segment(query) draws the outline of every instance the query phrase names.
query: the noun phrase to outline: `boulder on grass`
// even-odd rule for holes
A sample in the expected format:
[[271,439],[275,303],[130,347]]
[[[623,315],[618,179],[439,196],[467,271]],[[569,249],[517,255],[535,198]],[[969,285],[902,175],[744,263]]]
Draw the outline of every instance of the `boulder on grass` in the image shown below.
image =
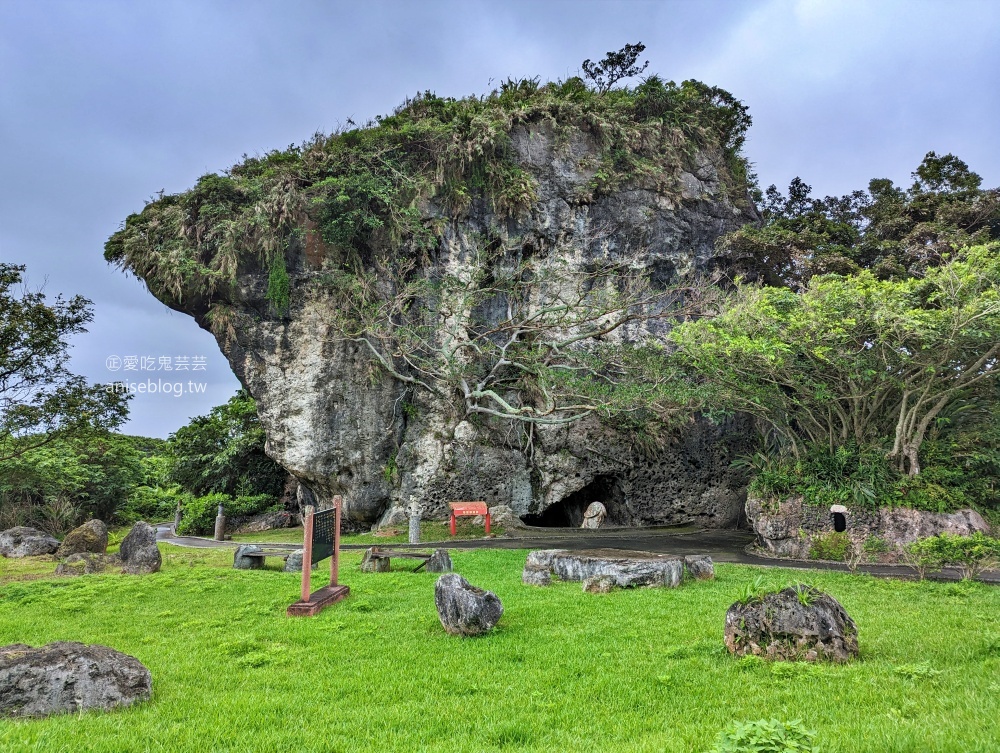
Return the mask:
[[123,572],[130,574],[147,574],[159,572],[162,562],[162,558],[156,542],[156,529],[144,521],[139,521],[133,527],[121,543],[119,551]]
[[612,578],[616,587],[625,588],[646,586],[661,587],[675,587],[680,585],[684,568],[683,561],[677,557],[647,552],[637,552],[609,549],[572,551],[564,550],[542,550],[531,552],[526,560],[525,571],[545,569],[562,580],[569,581],[581,581],[595,576],[606,575]]
[[[304,550],[295,550],[289,554],[284,563],[284,572],[301,572],[303,563]],[[244,559],[251,560],[256,559],[262,562],[264,558],[251,558],[247,557]],[[317,566],[314,563],[310,569],[315,570]]]
[[434,573],[450,573],[453,569],[453,565],[447,550],[443,549],[436,549],[426,564],[426,571]]
[[96,519],[92,519],[73,530],[66,536],[56,552],[57,557],[65,558],[71,555],[83,553],[105,554],[108,544],[108,529],[104,522]]
[[59,548],[59,541],[53,537],[35,528],[20,526],[0,532],[0,555],[10,558],[20,558],[32,556],[40,556],[52,554]]
[[151,676],[149,670],[135,658],[104,646],[67,642],[56,642],[37,648],[21,644],[0,647],[0,716],[15,717],[41,717],[56,714],[126,706],[151,698]]
[[730,652],[740,656],[750,654],[773,660],[793,660],[846,662],[859,656],[858,639],[856,624],[835,598],[809,586],[796,586],[731,606],[727,612],[725,622],[725,643]]
[[522,582],[527,585],[544,586],[549,586],[551,583],[551,572],[546,568],[541,568],[527,564],[522,573]]
[[56,575],[72,576],[101,573],[121,565],[120,558],[116,555],[108,555],[85,552],[71,555],[58,564],[55,571]]
[[[262,569],[264,565],[264,557],[248,556],[253,554],[262,552],[262,548],[256,545],[249,544],[245,544],[237,547],[234,553],[234,559],[233,568],[243,570],[253,570]],[[299,570],[301,573],[301,559]]]
[[709,580],[714,579],[715,575],[713,562],[710,556],[706,555],[689,555],[684,557],[685,566],[689,575],[695,579],[704,580]]
[[473,586],[459,574],[448,574],[440,577],[435,585],[435,604],[443,627],[450,635],[475,636],[484,634],[492,630],[503,614],[503,607],[501,601],[494,593]]

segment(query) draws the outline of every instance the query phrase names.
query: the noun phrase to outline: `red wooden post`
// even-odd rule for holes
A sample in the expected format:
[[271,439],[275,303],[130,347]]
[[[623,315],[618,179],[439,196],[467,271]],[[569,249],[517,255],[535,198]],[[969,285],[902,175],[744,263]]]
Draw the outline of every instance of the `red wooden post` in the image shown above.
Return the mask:
[[455,536],[456,534],[456,514],[454,510],[451,510],[449,529],[450,527],[450,535]]
[[302,575],[301,598],[301,602],[308,602],[311,594],[311,588],[310,579],[312,562],[311,562],[313,539],[313,522],[314,507],[308,504],[305,509],[304,530],[304,545],[302,565]]
[[491,520],[488,510],[485,516],[485,532],[488,536],[490,534]]
[[341,495],[334,495],[335,516],[334,527],[334,542],[333,553],[331,559],[331,578],[330,585],[334,586],[338,584],[339,564],[339,547],[342,501]]

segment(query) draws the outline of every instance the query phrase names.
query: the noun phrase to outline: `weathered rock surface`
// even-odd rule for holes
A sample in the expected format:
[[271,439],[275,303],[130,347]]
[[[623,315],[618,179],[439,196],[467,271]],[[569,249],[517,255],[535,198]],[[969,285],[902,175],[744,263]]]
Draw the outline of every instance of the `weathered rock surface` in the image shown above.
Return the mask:
[[97,554],[105,554],[108,544],[108,530],[106,524],[102,521],[94,519],[88,521],[67,534],[57,550],[56,555],[61,558],[76,554],[87,552]]
[[267,512],[245,518],[238,518],[231,520],[227,526],[227,533],[256,533],[290,527],[295,524],[294,516],[289,512],[283,510]]
[[704,580],[710,580],[715,578],[714,564],[710,556],[706,555],[689,555],[684,557],[685,566],[689,575],[695,579]]
[[109,555],[84,552],[70,555],[57,565],[55,572],[58,575],[72,576],[101,573],[121,567],[121,561],[118,555]]
[[[289,554],[285,560],[283,568],[284,572],[301,572],[302,570],[304,555],[304,550],[295,550]],[[263,562],[262,558],[257,558],[243,557],[244,560],[260,559]],[[315,570],[317,565],[313,564],[311,569]]]
[[[748,447],[749,430],[743,421],[693,423],[679,440],[652,454],[636,448],[629,435],[592,417],[563,427],[539,427],[529,448],[503,427],[473,426],[460,405],[398,380],[378,368],[365,344],[338,339],[333,328],[338,304],[322,281],[330,275],[314,225],[291,238],[285,259],[291,285],[287,316],[261,315],[275,308],[267,299],[268,270],[247,263],[232,286],[220,287],[211,299],[199,290],[176,300],[159,289],[164,304],[194,316],[200,325],[211,332],[210,304],[231,306],[230,326],[214,332],[237,377],[256,399],[269,454],[299,479],[314,504],[327,504],[336,493],[344,496],[344,529],[366,529],[379,520],[386,526],[416,502],[426,519],[445,519],[450,499],[485,500],[490,507],[507,506],[524,522],[548,515],[559,525],[579,526],[585,505],[597,499],[605,506],[609,525],[644,525],[695,522],[708,527],[727,527],[740,517],[745,497],[743,476],[730,462]],[[516,127],[510,135],[510,150],[535,184],[536,202],[516,217],[499,216],[489,201],[474,201],[458,215],[435,198],[420,203],[417,209],[440,234],[427,260],[433,280],[448,274],[462,280],[485,237],[490,239],[497,265],[514,267],[529,257],[541,265],[583,275],[603,264],[620,264],[662,289],[682,274],[713,268],[716,238],[756,218],[755,210],[726,183],[723,156],[679,146],[677,175],[640,176],[616,190],[594,191],[592,181],[605,153],[596,136],[579,128],[560,134],[544,122]],[[482,312],[489,320],[504,316],[500,309]],[[636,337],[638,328],[614,336]]]
[[156,542],[156,529],[144,521],[138,521],[123,540],[119,549],[119,556],[121,560],[123,572],[131,574],[147,574],[159,572],[162,562],[162,558]]
[[0,555],[10,558],[19,558],[52,554],[58,549],[60,542],[56,539],[40,530],[29,527],[19,526],[0,532]]
[[836,599],[806,585],[785,589],[745,603],[734,603],[727,612],[725,622],[725,643],[730,652],[741,656],[749,654],[775,660],[793,660],[846,662],[858,656],[858,635],[855,623]]
[[586,593],[610,593],[614,588],[616,584],[615,579],[608,575],[599,575],[590,577],[584,579],[582,583],[582,590]]
[[[852,506],[846,509],[847,535],[856,549],[863,549],[865,541],[872,537],[879,537],[888,545],[891,554],[899,551],[913,541],[945,532],[960,535],[970,535],[978,530],[989,534],[989,526],[979,513],[970,509],[949,513],[938,513],[902,508],[871,510]],[[807,505],[799,495],[779,500],[764,500],[751,496],[746,501],[747,518],[760,539],[763,549],[776,557],[808,559],[814,536],[830,534],[836,530],[828,507]]]
[[674,587],[680,585],[684,568],[683,561],[676,557],[646,552],[635,552],[608,549],[604,550],[542,550],[529,553],[522,579],[523,582],[529,570],[545,570],[563,580],[580,581],[597,576],[609,576],[616,586],[622,588],[645,586]]
[[[264,565],[264,558],[260,557],[248,556],[254,553],[259,553],[263,551],[260,546],[249,544],[244,544],[237,547],[234,553],[233,569],[250,570],[262,569]],[[302,571],[300,566],[299,571]]]
[[371,573],[376,572],[389,572],[391,566],[391,562],[389,558],[378,555],[375,548],[370,548],[365,550],[360,567],[361,572]]
[[503,614],[503,607],[501,601],[494,593],[473,586],[464,578],[457,574],[448,574],[440,577],[435,585],[435,603],[442,625],[450,635],[475,636],[484,634],[493,629]]
[[596,501],[589,504],[584,513],[584,519],[581,528],[586,529],[597,529],[601,527],[607,514],[607,510],[601,502]]
[[526,566],[522,573],[522,582],[527,585],[543,586],[547,586],[551,584],[551,573],[549,569]]
[[438,573],[450,573],[453,569],[453,563],[447,550],[443,549],[438,549],[433,552],[431,557],[427,562],[425,568],[427,572]]
[[58,642],[35,648],[20,643],[0,648],[0,715],[11,717],[37,717],[130,705],[150,698],[152,686],[150,671],[135,658],[104,646],[67,642]]

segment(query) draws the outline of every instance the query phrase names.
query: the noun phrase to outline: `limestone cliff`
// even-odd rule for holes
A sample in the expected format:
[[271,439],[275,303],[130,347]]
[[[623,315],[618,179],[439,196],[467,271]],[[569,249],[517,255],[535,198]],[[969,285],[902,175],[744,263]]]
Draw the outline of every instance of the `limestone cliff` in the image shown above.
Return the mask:
[[[729,467],[744,438],[738,427],[698,420],[658,450],[641,449],[611,421],[592,416],[562,426],[537,426],[529,442],[507,422],[478,420],[447,389],[431,394],[386,372],[364,343],[348,340],[334,326],[342,301],[329,287],[331,269],[368,272],[377,282],[387,258],[410,257],[422,276],[460,278],[486,243],[495,263],[559,264],[573,273],[612,261],[658,288],[687,273],[712,267],[715,238],[755,218],[737,152],[743,135],[724,123],[736,106],[713,89],[658,84],[652,98],[640,89],[597,95],[574,79],[544,87],[522,81],[486,98],[452,101],[425,95],[371,126],[244,162],[225,176],[206,176],[186,195],[162,198],[131,218],[109,242],[105,257],[143,278],[156,297],[213,332],[235,373],[256,399],[270,454],[301,481],[321,504],[335,494],[344,494],[347,524],[362,527],[393,516],[415,504],[428,516],[443,515],[449,499],[478,499],[509,506],[527,522],[576,525],[589,501],[603,500],[610,524],[647,525],[695,520],[711,527],[731,524],[739,517],[745,495],[741,480]],[[434,156],[426,163],[417,161],[423,149]]]

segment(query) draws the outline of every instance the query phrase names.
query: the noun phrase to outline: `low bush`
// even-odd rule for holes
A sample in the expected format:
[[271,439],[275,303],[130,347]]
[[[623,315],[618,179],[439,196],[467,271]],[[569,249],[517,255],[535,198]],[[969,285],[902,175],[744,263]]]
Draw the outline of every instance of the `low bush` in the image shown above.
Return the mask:
[[812,744],[816,733],[806,729],[800,720],[785,722],[774,719],[735,723],[721,734],[710,753],[818,753],[819,748]]
[[981,532],[977,532],[970,536],[962,536],[945,533],[913,542],[906,549],[907,560],[913,567],[920,563],[926,568],[940,569],[943,565],[953,565],[961,570],[963,579],[970,580],[979,576],[983,571],[997,567],[1000,562],[1000,539],[990,537]]
[[809,555],[811,559],[844,562],[852,548],[851,541],[845,532],[831,532],[814,536],[811,543]]
[[178,505],[183,506],[192,499],[193,495],[183,491],[179,486],[161,487],[157,486],[138,486],[132,490],[124,506],[119,510],[118,517],[122,523],[133,523],[139,520],[150,522],[173,520]]

